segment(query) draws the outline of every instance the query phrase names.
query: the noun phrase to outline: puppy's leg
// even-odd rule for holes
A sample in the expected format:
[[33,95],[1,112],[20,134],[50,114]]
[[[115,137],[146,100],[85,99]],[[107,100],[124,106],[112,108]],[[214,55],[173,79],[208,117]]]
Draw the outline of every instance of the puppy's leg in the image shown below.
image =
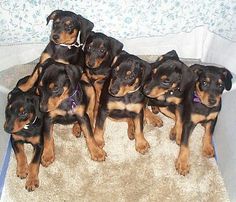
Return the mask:
[[144,110],[144,115],[145,121],[149,124],[153,125],[154,127],[159,126],[157,127],[162,127],[163,125],[163,121],[161,120],[162,119],[152,113],[146,106]]
[[183,125],[182,120],[182,112],[181,107],[177,106],[175,112],[175,124],[173,128],[171,129],[170,134],[169,136],[171,140],[175,140],[178,145],[180,145],[181,141],[182,129]]
[[132,119],[128,119],[127,121],[128,125],[128,129],[127,133],[128,131],[128,136],[130,140],[134,140],[135,136],[134,134],[135,130],[134,123]]
[[205,129],[205,133],[203,137],[203,147],[202,149],[203,155],[209,158],[214,156],[215,152],[214,154],[214,148],[212,144],[212,136],[214,129],[216,121],[215,119],[214,121],[208,122],[204,125]]
[[189,148],[188,144],[189,142],[189,138],[191,131],[194,129],[195,125],[191,122],[187,122],[189,123],[185,123],[183,127],[183,131],[180,148],[179,154],[177,159],[175,163],[176,170],[177,170],[179,174],[184,175],[188,174],[189,172],[190,167],[189,164]]
[[98,146],[94,138],[94,137],[91,125],[89,119],[88,115],[86,114],[85,113],[83,117],[77,116],[79,122],[83,132],[85,136],[86,141],[89,151],[91,155],[91,159],[97,161],[104,161],[105,159],[106,154],[104,150]]
[[45,116],[44,123],[43,132],[44,142],[44,146],[43,153],[41,158],[41,162],[44,167],[46,167],[50,165],[55,159],[55,154],[54,150],[55,150],[54,146],[53,129],[53,124],[48,116]]
[[17,163],[17,172],[16,170],[17,177],[21,178],[22,179],[26,178],[28,174],[28,168],[27,159],[24,149],[24,144],[17,142],[16,143],[12,137],[11,138],[11,143],[13,148],[13,152],[14,151]]
[[72,134],[77,138],[81,136],[81,129],[79,123],[75,123],[73,126],[72,130]]
[[29,165],[29,173],[26,181],[25,188],[29,191],[34,191],[38,186],[39,188],[39,181],[38,176],[40,164],[40,161],[43,148],[43,145],[39,144],[35,144],[37,145],[34,145],[34,154],[30,164]]
[[104,126],[107,115],[107,111],[102,108],[104,107],[100,107],[100,109],[98,111],[96,123],[94,135],[95,140],[100,148],[103,148],[105,144],[104,137]]
[[144,114],[143,110],[138,114],[137,115],[134,119],[133,119],[135,131],[134,133],[135,137],[135,145],[136,151],[140,152],[139,153],[143,154],[148,151],[148,150],[150,146],[149,144],[145,138],[143,132],[143,118]]

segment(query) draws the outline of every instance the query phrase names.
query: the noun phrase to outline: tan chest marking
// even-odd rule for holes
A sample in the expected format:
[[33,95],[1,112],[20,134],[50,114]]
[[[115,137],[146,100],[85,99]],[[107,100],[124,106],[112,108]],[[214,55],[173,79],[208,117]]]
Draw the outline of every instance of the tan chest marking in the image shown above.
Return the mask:
[[216,118],[218,114],[218,112],[214,112],[210,113],[210,114],[206,116],[198,114],[191,114],[191,121],[195,124],[199,123],[199,122],[212,120],[216,119]]
[[59,109],[55,109],[57,110],[50,111],[49,115],[50,115],[51,118],[53,118],[57,116],[65,116],[66,115],[66,111]]
[[12,134],[13,138],[15,141],[19,141],[28,142],[34,145],[37,144],[41,143],[40,142],[40,136],[38,135],[39,136],[29,137],[25,137],[18,135]]
[[143,106],[144,105],[139,103],[133,104],[134,103],[126,104],[122,103],[124,102],[109,102],[107,108],[108,106],[109,111],[116,110],[124,110],[131,111],[136,113],[140,113],[141,109],[142,111]]

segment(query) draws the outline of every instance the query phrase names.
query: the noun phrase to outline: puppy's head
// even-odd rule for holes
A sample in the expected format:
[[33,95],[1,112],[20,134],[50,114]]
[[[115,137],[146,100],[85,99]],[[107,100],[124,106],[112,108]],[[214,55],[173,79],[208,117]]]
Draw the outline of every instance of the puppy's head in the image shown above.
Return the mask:
[[195,64],[190,67],[195,74],[196,78],[195,85],[195,90],[197,94],[197,95],[200,99],[202,104],[206,105],[208,107],[214,107],[219,105],[223,91],[225,88],[228,92],[231,88],[232,86],[232,75],[229,70],[225,69],[227,68],[222,68],[214,66],[207,66]]
[[144,75],[147,70],[150,70],[150,67],[148,63],[133,55],[131,55],[125,52],[122,52],[118,57],[116,61],[113,66],[109,88],[109,92],[111,95],[119,97],[124,96],[129,93],[132,93],[138,90],[142,87],[142,83]]
[[160,64],[158,63],[153,63],[152,66],[152,71],[147,78],[144,85],[143,90],[144,94],[149,97],[153,98],[157,98],[170,90],[174,89],[179,88],[180,91],[184,91],[188,83],[190,83],[193,78],[193,75],[191,71],[185,64],[180,61],[176,60],[168,59]]
[[91,32],[86,41],[85,48],[84,47],[85,56],[85,60],[86,66],[90,68],[95,68],[93,69],[100,67],[102,63],[103,64],[109,66],[111,66],[112,61],[116,55],[117,55],[122,51],[123,45],[122,43],[115,39],[111,37],[109,37],[102,33],[99,33]]
[[8,133],[13,134],[18,132],[25,128],[28,124],[32,123],[38,115],[39,111],[38,109],[39,107],[39,97],[34,94],[31,92],[22,92],[20,89],[16,88],[15,89],[11,91],[8,95],[8,101],[7,105],[5,109],[5,118],[6,120],[4,126],[4,130]]
[[54,62],[50,62],[46,61],[43,65],[43,71],[41,77],[39,81],[38,89],[38,93],[40,96],[40,110],[43,112],[49,112],[55,110],[63,101],[69,97],[76,88],[79,80],[81,78],[82,72],[82,68],[78,66],[70,65]]
[[75,43],[77,40],[78,35],[80,32],[80,43],[84,43],[88,35],[93,28],[94,24],[81,16],[69,11],[55,10],[47,17],[47,25],[51,19],[53,22],[51,33],[50,40],[57,44],[64,44],[69,45]]

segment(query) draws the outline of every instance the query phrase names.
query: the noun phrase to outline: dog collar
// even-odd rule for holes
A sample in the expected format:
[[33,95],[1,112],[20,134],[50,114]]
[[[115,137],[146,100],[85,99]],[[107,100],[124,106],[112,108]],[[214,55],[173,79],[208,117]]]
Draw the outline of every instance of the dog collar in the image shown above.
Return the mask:
[[197,94],[195,90],[193,93],[193,102],[197,103],[201,103],[201,102],[200,98]]
[[33,124],[37,121],[38,117],[36,115],[35,118],[33,122],[31,123],[26,124],[23,128],[27,130],[28,128],[29,130],[29,126]]
[[82,42],[81,44],[78,44],[76,41],[75,43],[70,45],[64,44],[59,44],[60,46],[67,47],[69,49],[71,49],[73,47],[80,48],[78,47],[83,46]]
[[74,109],[77,107],[78,103],[75,99],[74,95],[75,96],[76,96],[78,91],[79,85],[78,83],[77,86],[72,95],[70,97],[69,95],[68,102],[71,107],[71,111],[73,111],[74,113]]
[[[84,46],[84,45],[82,42],[81,44],[79,40],[77,43],[77,41],[73,44],[68,45],[66,44],[59,44],[60,46],[67,47],[69,49],[71,49],[73,47],[79,48],[80,46]],[[81,33],[79,30],[78,37],[76,38],[80,39],[80,35]]]
[[133,93],[137,91],[142,87],[140,85],[138,88],[132,91],[128,92],[128,94]]

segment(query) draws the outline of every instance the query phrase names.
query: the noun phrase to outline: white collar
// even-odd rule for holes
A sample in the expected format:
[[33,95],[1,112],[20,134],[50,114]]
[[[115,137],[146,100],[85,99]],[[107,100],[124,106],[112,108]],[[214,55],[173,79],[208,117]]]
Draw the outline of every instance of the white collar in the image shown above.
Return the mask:
[[128,94],[133,93],[137,91],[142,87],[140,85],[138,88],[132,91],[128,92]]
[[35,118],[33,122],[31,123],[26,124],[23,128],[26,129],[28,129],[30,125],[35,123],[37,119],[37,116],[35,116]]
[[76,47],[77,48],[81,46],[85,46],[84,45],[83,43],[80,43],[80,36],[81,32],[79,31],[77,39],[79,39],[79,41],[74,42],[76,43],[71,44],[67,45],[69,44],[57,44],[64,47],[68,47],[66,48],[70,49],[73,47]]

